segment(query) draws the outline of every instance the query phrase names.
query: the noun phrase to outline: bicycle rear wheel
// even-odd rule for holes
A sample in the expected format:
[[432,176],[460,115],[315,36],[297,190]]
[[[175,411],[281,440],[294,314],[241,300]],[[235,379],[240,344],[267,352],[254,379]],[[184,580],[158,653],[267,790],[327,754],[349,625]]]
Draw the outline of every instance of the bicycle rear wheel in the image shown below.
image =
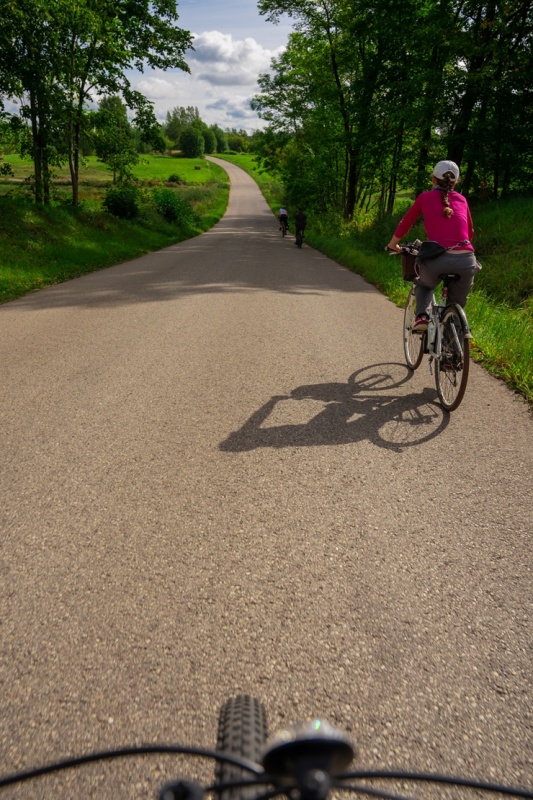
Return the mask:
[[464,322],[463,316],[455,305],[450,305],[444,311],[441,324],[442,335],[441,356],[435,363],[435,379],[437,392],[442,406],[446,411],[454,411],[462,401],[466,388],[469,371],[469,339],[465,336],[468,332]]
[[[260,759],[268,734],[266,711],[262,703],[255,698],[247,695],[241,695],[230,699],[222,706],[219,717],[217,744],[217,750],[258,763]],[[229,764],[217,763],[215,770],[215,780],[217,784],[246,780],[252,777],[251,773]],[[226,790],[220,794],[221,800],[254,800],[264,789],[253,787],[243,787]]]
[[404,313],[403,341],[405,358],[407,364],[412,370],[416,370],[420,364],[423,356],[425,339],[426,335],[413,332],[413,327],[416,314],[416,301],[413,287],[408,297]]

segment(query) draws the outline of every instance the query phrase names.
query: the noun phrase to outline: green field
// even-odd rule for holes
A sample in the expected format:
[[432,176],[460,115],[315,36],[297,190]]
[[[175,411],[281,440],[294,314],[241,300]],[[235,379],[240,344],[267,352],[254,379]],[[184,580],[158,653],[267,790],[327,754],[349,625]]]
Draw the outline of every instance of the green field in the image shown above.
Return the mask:
[[[167,182],[171,176],[178,176],[183,183],[196,185],[206,184],[214,175],[220,177],[219,168],[204,159],[187,159],[180,156],[158,155],[141,156],[138,164],[133,167],[135,177],[144,182]],[[112,172],[93,155],[83,160],[80,170],[80,188],[81,198],[94,195],[93,188],[99,189],[112,182]],[[15,177],[9,178],[0,175],[0,196],[8,193],[16,194],[21,184],[33,174],[33,161],[13,154],[5,155],[1,163],[10,163]],[[52,168],[53,181],[56,197],[67,199],[70,194],[70,173],[67,165]]]
[[[140,212],[134,220],[118,219],[102,209],[102,199],[110,180],[110,173],[95,159],[90,159],[80,184],[80,205],[75,208],[71,205],[67,171],[61,169],[54,187],[54,201],[48,206],[36,206],[28,196],[21,179],[31,173],[32,164],[9,155],[16,179],[0,182],[0,302],[5,302],[30,292],[143,254],[192,237],[212,227],[223,214],[227,206],[229,187],[227,174],[218,166],[202,160],[152,156],[145,158],[135,171],[139,181]],[[169,223],[158,212],[153,200],[153,190],[164,185],[188,204],[192,212],[191,219],[180,223]],[[181,184],[165,185],[170,175],[179,175]]]

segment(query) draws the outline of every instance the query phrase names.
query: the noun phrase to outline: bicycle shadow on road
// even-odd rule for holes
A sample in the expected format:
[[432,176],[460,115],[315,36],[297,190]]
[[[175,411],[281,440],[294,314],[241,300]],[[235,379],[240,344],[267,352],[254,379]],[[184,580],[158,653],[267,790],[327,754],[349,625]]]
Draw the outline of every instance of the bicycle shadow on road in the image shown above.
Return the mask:
[[449,423],[449,417],[436,401],[434,389],[426,388],[421,392],[407,394],[396,391],[412,378],[412,372],[403,364],[392,363],[372,365],[358,370],[344,383],[331,383],[299,386],[288,395],[275,395],[253,414],[240,429],[232,433],[219,446],[223,452],[243,452],[262,447],[278,448],[344,444],[367,440],[379,446],[396,451],[428,441],[442,433]]

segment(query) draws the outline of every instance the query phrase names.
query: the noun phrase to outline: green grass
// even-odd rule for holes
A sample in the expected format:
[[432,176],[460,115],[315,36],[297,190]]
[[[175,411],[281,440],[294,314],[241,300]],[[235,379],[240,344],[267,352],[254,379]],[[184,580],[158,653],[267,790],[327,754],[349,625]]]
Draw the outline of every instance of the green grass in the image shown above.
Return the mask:
[[[206,183],[215,175],[220,175],[216,166],[204,159],[187,159],[180,156],[160,155],[143,155],[133,169],[133,174],[142,182],[167,182],[171,175],[178,175],[183,184],[201,185]],[[91,189],[100,189],[107,184],[112,182],[112,172],[93,155],[84,160],[80,168],[80,192],[82,197],[91,195]],[[15,194],[23,181],[29,178],[34,173],[33,162],[29,159],[14,155],[5,155],[2,162],[11,164],[14,175],[13,179],[0,176],[0,196],[8,193]],[[70,173],[67,165],[52,168],[54,192],[58,199],[67,199],[70,195]]]
[[[80,188],[81,204],[76,209],[61,199],[46,207],[37,206],[15,191],[9,196],[0,196],[0,302],[8,301],[32,291],[76,277],[86,273],[130,259],[192,237],[212,227],[225,212],[229,194],[228,176],[219,166],[203,162],[201,170],[194,170],[196,162],[188,163],[181,159],[179,173],[192,178],[187,185],[172,188],[193,208],[195,219],[188,224],[171,224],[165,221],[149,200],[154,179],[150,178],[141,190],[143,200],[139,217],[132,221],[120,220],[103,211],[101,201],[110,175],[102,170],[103,180],[97,185],[83,183]],[[154,160],[150,165],[156,179],[158,172],[166,176],[170,164],[171,174],[178,159]]]

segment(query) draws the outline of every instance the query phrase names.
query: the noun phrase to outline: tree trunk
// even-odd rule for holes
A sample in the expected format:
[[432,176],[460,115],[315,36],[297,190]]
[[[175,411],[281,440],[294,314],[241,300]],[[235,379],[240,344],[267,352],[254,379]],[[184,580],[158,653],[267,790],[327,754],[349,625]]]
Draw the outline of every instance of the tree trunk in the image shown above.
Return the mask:
[[32,144],[34,168],[34,194],[35,202],[39,204],[43,203],[43,184],[42,161],[42,149],[40,139],[37,105],[36,98],[34,90],[30,90],[30,109],[32,137]]

